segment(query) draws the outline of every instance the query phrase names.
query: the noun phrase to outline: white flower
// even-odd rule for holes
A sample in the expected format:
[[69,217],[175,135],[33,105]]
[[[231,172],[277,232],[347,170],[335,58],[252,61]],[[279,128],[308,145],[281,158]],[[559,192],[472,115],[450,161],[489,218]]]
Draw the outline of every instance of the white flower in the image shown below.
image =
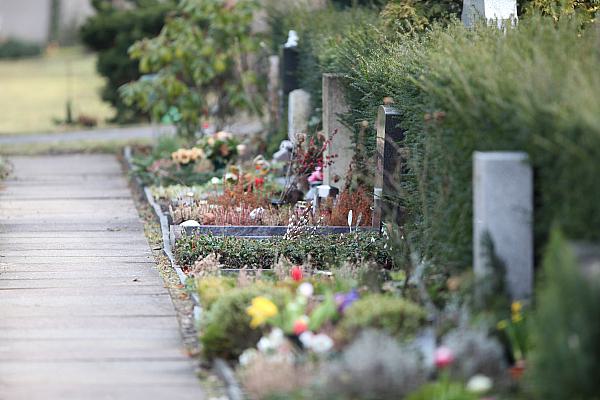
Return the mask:
[[265,212],[264,208],[260,207],[251,211],[249,215],[252,220],[254,220],[262,218]]
[[308,282],[303,282],[305,283],[300,284],[297,290],[298,294],[299,294],[307,298],[312,296],[314,292],[314,288],[312,284]]
[[477,374],[470,378],[468,382],[466,387],[468,391],[475,393],[482,394],[487,392],[491,389],[493,384],[491,379],[485,375]]
[[216,185],[220,184],[221,180],[217,177],[213,177],[211,180],[211,184]]
[[236,147],[237,152],[240,156],[244,156],[246,154],[247,146],[244,144],[238,144]]
[[316,335],[312,338],[310,347],[314,352],[319,353],[325,353],[331,350],[334,344],[332,339],[328,335],[320,333]]
[[239,358],[239,362],[241,366],[246,366],[250,364],[256,357],[258,353],[255,349],[251,348],[249,348],[242,353]]
[[284,344],[285,340],[285,336],[283,331],[279,328],[274,328],[270,333],[268,337],[271,343],[274,348],[277,348]]
[[225,131],[219,131],[221,132],[217,132],[215,135],[218,140],[226,140],[232,137],[233,136],[229,133]]
[[229,172],[225,174],[225,180],[233,180],[233,181],[237,180],[237,176],[234,174],[230,172]]
[[306,331],[301,334],[300,333],[299,339],[303,346],[308,349],[311,348],[313,337],[314,339],[314,334],[310,331]]
[[262,353],[266,353],[274,350],[275,348],[271,342],[268,337],[263,336],[259,341],[257,345],[258,350]]

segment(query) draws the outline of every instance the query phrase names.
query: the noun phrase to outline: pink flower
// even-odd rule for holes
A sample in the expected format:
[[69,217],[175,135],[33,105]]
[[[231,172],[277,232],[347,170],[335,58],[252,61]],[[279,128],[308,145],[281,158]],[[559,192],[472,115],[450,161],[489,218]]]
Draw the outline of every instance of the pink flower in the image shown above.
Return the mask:
[[297,266],[293,266],[290,272],[290,273],[293,280],[297,282],[301,281],[303,279],[303,275],[301,267]]
[[452,364],[454,360],[454,356],[451,350],[448,347],[442,346],[435,350],[434,356],[435,360],[435,364],[437,368],[444,368]]
[[323,181],[323,173],[321,167],[317,167],[313,173],[308,177],[308,181],[311,183]]

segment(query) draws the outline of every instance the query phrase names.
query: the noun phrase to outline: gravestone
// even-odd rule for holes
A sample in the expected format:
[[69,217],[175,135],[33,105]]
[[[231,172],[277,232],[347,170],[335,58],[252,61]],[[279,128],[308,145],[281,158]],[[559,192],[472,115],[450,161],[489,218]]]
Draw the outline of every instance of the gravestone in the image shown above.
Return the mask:
[[345,90],[342,76],[335,74],[323,74],[322,79],[322,96],[323,130],[327,140],[331,140],[330,144],[325,151],[324,156],[337,155],[334,164],[324,169],[324,184],[344,188],[346,176],[354,155],[354,145],[352,141],[353,132],[340,121],[340,116],[348,111],[349,107],[345,99]]
[[379,228],[383,219],[394,218],[398,223],[402,217],[402,211],[398,205],[391,202],[390,198],[398,194],[398,186],[400,182],[401,172],[405,165],[405,156],[403,152],[402,142],[405,136],[404,131],[400,126],[401,115],[399,111],[393,107],[389,106],[379,106],[376,125],[377,133],[376,156],[376,168],[374,192],[373,228]]
[[289,93],[288,110],[288,139],[296,144],[296,135],[300,133],[307,133],[308,128],[308,124],[312,109],[311,108],[311,97],[309,93],[302,89],[296,89]]
[[281,118],[281,91],[279,75],[280,63],[280,56],[274,55],[269,57],[268,86],[268,107],[270,122],[272,129],[276,129],[280,126]]
[[474,268],[475,276],[484,280],[488,275],[489,257],[484,238],[488,235],[492,242],[495,254],[505,267],[505,277],[508,290],[514,300],[527,300],[531,297],[533,285],[533,234],[532,230],[533,212],[533,176],[527,154],[522,152],[475,152],[473,158],[473,179],[474,223],[473,228]]
[[472,27],[479,21],[485,21],[488,23],[497,23],[500,27],[506,20],[513,24],[517,19],[517,5],[516,0],[463,0],[463,7],[461,19],[464,25],[468,27]]
[[291,30],[288,37],[287,41],[284,45],[282,55],[281,77],[283,93],[284,95],[288,95],[292,91],[299,88],[298,76],[297,74],[299,63],[299,54],[297,46],[299,37],[295,31]]

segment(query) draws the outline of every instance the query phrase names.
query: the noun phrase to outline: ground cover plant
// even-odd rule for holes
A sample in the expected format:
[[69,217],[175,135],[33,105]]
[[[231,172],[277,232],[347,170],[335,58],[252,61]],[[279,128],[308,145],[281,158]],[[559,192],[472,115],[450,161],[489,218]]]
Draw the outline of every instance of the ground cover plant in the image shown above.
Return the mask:
[[200,260],[214,253],[220,258],[220,262],[231,268],[269,269],[281,258],[285,258],[294,263],[301,264],[308,262],[317,269],[325,269],[339,265],[346,261],[373,261],[383,267],[390,265],[391,261],[385,247],[385,241],[377,233],[363,232],[339,235],[304,235],[295,239],[276,237],[260,240],[208,235],[184,236],[176,242],[176,259],[179,264],[186,267],[192,267],[196,261]]

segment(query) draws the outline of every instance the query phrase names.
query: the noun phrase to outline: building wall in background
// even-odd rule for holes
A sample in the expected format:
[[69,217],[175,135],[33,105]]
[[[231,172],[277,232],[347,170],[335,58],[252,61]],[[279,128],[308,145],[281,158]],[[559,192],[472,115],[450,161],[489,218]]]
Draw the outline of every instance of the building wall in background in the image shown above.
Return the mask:
[[[0,39],[5,38],[15,38],[34,42],[43,43],[48,42],[50,31],[51,11],[51,0],[0,0]],[[89,0],[61,0],[60,25],[60,31],[74,31],[93,11]]]

